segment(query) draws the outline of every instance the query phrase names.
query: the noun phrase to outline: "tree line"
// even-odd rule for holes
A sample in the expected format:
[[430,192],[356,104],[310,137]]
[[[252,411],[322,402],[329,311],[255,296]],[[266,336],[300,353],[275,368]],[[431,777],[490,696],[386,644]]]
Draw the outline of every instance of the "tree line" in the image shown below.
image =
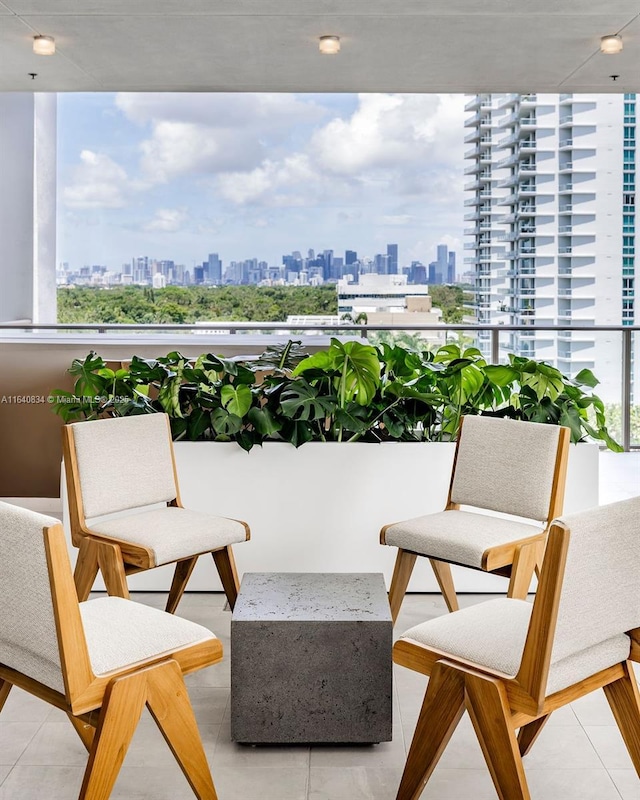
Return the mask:
[[[253,285],[210,287],[199,286],[185,287],[172,286],[161,289],[139,286],[106,288],[94,287],[61,287],[58,291],[58,323],[153,324],[191,324],[203,321],[285,321],[289,315],[338,315],[336,289],[334,285],[292,287],[288,286],[262,287]],[[462,323],[464,295],[462,286],[430,286],[434,307],[442,309],[444,323]]]

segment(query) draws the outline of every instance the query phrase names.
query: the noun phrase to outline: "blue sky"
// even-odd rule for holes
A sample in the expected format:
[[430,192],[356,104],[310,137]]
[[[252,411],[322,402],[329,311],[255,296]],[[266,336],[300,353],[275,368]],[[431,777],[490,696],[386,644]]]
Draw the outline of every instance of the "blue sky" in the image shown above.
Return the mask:
[[434,260],[436,244],[444,241],[462,257],[464,99],[462,95],[298,94],[94,94],[58,94],[58,258],[76,268],[86,264],[104,264],[116,271],[134,256],[170,259],[189,267],[217,251],[224,262],[256,257],[278,265],[284,252],[331,249],[340,256],[348,247],[367,257],[386,250],[386,243],[398,242],[400,264]]

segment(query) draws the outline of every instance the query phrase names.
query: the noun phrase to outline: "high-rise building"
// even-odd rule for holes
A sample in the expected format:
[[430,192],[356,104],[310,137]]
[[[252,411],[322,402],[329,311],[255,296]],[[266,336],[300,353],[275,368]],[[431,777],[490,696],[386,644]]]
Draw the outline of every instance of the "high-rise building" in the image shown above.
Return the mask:
[[454,251],[449,251],[448,256],[447,266],[446,283],[451,284],[455,283],[456,279],[456,255]]
[[208,278],[209,282],[215,285],[221,284],[222,280],[222,263],[217,253],[210,253],[208,259]]
[[387,244],[388,270],[388,274],[398,274],[398,244]]
[[[519,354],[549,361],[569,375],[595,366],[603,385],[615,386],[620,363],[620,340],[616,334],[580,332],[536,333],[534,325],[581,325],[632,324],[635,318],[636,95],[596,94],[483,94],[474,96],[465,107],[472,115],[465,120],[469,183],[465,185],[469,243],[465,244],[475,276],[475,313],[478,323],[532,325],[531,330],[500,337],[505,348]],[[489,333],[479,335],[479,343],[488,354]]]
[[345,252],[345,265],[348,266],[355,263],[358,260],[357,251],[347,250]]

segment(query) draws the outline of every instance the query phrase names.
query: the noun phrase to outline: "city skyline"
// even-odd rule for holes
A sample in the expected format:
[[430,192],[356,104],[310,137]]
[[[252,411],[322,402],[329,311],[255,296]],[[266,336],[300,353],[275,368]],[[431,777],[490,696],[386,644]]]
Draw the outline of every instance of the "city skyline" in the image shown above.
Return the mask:
[[131,284],[152,285],[156,275],[162,275],[166,280],[162,285],[184,285],[195,284],[216,285],[271,282],[298,283],[312,283],[335,282],[344,278],[356,282],[361,274],[407,274],[410,283],[453,283],[461,278],[457,270],[457,253],[441,242],[436,247],[436,258],[426,264],[416,259],[409,264],[404,263],[397,243],[386,243],[386,253],[378,253],[372,257],[359,255],[357,251],[348,248],[341,256],[332,249],[308,249],[304,252],[293,250],[282,255],[280,263],[272,264],[256,257],[250,259],[225,261],[216,253],[211,253],[191,268],[172,259],[138,256],[123,264],[119,270],[110,270],[107,265],[89,264],[76,269],[66,262],[59,263],[57,273],[57,285],[124,285]]
[[352,248],[372,256],[390,242],[397,242],[408,263],[417,259],[426,263],[439,242],[461,251],[463,223],[461,216],[464,99],[462,95],[114,94],[58,95],[58,263],[67,262],[75,269],[98,262],[115,271],[136,255],[155,254],[192,267],[215,250],[227,261],[257,257],[278,264],[283,253],[321,245],[337,252]]

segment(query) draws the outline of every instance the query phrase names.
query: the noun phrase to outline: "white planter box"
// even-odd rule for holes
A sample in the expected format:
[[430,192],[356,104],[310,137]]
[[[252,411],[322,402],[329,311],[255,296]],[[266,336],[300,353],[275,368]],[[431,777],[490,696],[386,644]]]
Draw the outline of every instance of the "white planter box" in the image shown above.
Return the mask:
[[[335,572],[383,572],[389,584],[397,549],[379,545],[379,530],[384,524],[442,510],[446,500],[455,445],[448,443],[399,443],[367,444],[307,443],[297,450],[287,443],[268,443],[247,453],[234,443],[181,442],[174,444],[183,505],[188,508],[246,520],[252,529],[252,540],[234,547],[239,574],[249,571]],[[598,505],[598,446],[581,444],[570,449],[565,509],[566,514]],[[504,591],[507,580],[476,571],[453,567],[457,590],[469,592]],[[168,590],[173,568],[164,567],[131,577],[130,588],[143,590]],[[189,583],[189,590],[221,590],[212,559],[201,557]],[[428,561],[419,559],[409,586],[409,591],[438,591]]]

